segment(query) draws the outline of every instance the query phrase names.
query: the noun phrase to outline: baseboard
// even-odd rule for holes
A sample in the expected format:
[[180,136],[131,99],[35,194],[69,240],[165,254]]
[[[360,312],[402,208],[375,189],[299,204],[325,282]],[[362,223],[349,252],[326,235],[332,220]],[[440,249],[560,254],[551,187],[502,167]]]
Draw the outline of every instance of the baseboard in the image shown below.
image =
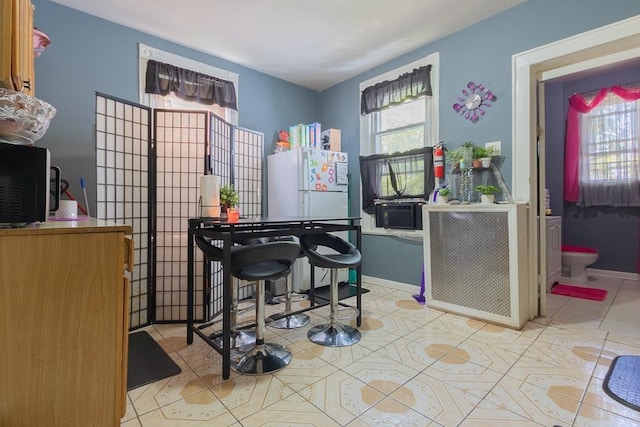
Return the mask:
[[623,272],[617,271],[605,270],[599,269],[587,268],[586,271],[591,274],[601,276],[619,278],[629,280],[640,280],[640,275],[636,273]]
[[420,287],[415,285],[394,281],[389,280],[375,277],[362,275],[362,282],[385,287],[404,291],[413,292],[419,291]]

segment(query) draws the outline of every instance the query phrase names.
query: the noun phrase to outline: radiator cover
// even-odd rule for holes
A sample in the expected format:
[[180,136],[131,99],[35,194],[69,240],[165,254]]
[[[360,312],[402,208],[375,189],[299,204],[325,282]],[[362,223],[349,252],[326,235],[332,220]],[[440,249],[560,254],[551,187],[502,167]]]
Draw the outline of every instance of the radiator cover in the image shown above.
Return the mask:
[[423,210],[425,278],[427,306],[520,329],[527,319],[526,252],[525,205],[472,204],[455,206],[445,205],[424,205]]

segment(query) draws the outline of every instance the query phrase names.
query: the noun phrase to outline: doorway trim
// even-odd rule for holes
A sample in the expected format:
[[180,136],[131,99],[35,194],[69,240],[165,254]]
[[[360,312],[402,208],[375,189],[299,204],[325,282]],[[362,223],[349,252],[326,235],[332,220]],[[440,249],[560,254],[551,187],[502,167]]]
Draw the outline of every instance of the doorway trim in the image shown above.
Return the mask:
[[[512,56],[512,151],[513,155],[512,180],[512,192],[515,200],[529,203],[528,236],[528,270],[530,318],[546,314],[546,292],[542,292],[543,280],[538,276],[539,257],[546,257],[546,248],[540,243],[545,241],[545,220],[543,214],[540,219],[540,227],[542,238],[538,240],[538,223],[537,216],[539,200],[536,196],[538,183],[537,158],[536,119],[537,111],[536,98],[537,82],[638,57],[638,46],[640,46],[640,14],[632,17],[517,54]],[[540,166],[541,175],[544,170],[544,160]],[[538,296],[539,286],[541,290]]]

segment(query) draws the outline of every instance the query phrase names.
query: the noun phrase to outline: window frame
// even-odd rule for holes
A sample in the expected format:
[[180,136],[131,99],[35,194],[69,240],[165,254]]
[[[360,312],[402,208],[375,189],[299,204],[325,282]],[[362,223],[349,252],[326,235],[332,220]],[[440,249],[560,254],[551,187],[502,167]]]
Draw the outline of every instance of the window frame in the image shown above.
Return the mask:
[[[426,103],[425,116],[425,146],[435,146],[440,141],[439,136],[439,51],[417,60],[361,82],[359,88],[358,109],[360,105],[360,94],[368,87],[386,80],[396,79],[399,75],[410,72],[417,68],[431,64],[431,83],[433,94]],[[364,234],[384,235],[408,238],[414,240],[422,240],[423,230],[406,230],[375,228],[375,215],[366,213],[363,209],[361,196],[359,193],[359,205],[361,220],[361,229]],[[376,142],[371,131],[375,123],[374,116],[377,112],[362,116],[358,110],[360,117],[360,155],[365,156],[376,154]],[[360,179],[360,189],[363,183]]]

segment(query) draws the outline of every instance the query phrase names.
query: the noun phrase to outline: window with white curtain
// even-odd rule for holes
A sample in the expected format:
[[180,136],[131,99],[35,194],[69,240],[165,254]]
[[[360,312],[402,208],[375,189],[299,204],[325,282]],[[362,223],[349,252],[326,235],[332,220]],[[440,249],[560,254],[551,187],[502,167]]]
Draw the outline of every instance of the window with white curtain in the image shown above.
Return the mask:
[[640,100],[625,100],[610,90],[601,102],[589,112],[580,115],[579,197],[578,206],[640,206]]
[[224,108],[218,105],[206,105],[181,99],[172,93],[168,95],[163,96],[145,93],[145,72],[147,68],[147,61],[153,60],[209,75],[210,76],[230,81],[234,84],[237,96],[239,89],[239,79],[238,74],[173,54],[139,43],[139,103],[153,108],[183,110],[190,110],[209,111],[222,118],[226,121],[234,125],[238,125],[238,112],[231,108]]

